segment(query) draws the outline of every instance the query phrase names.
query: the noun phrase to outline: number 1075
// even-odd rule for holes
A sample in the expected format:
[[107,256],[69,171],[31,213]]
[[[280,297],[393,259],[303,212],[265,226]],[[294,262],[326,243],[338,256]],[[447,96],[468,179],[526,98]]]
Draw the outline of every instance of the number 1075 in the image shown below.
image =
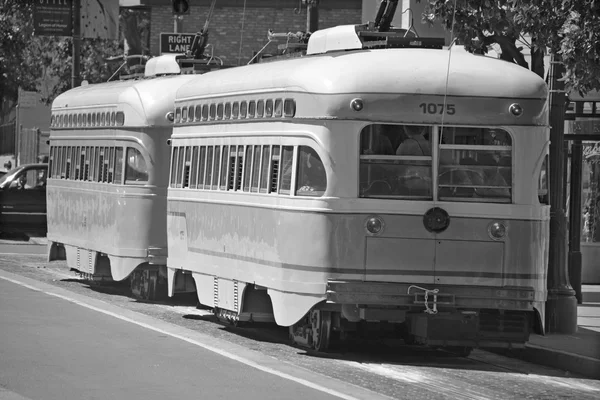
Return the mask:
[[[440,104],[432,103],[420,103],[419,106],[424,114],[444,114],[444,104],[438,103]],[[455,104],[445,104],[445,110],[446,114],[451,115],[456,114]]]

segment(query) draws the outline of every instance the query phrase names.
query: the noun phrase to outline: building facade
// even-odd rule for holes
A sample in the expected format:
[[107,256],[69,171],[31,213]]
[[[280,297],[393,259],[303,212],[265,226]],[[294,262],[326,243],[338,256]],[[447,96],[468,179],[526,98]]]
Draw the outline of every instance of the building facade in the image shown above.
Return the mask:
[[[207,53],[211,52],[223,60],[224,65],[239,65],[247,63],[255,53],[268,43],[267,32],[271,30],[276,33],[307,31],[307,6],[300,0],[217,0],[208,30],[209,34]],[[152,55],[160,55],[160,33],[175,33],[176,25],[171,0],[120,0],[120,7],[144,7],[150,9],[151,21],[150,50]],[[321,0],[318,8],[319,22],[318,27],[321,29],[342,24],[359,24],[362,20],[362,0]],[[192,34],[199,32],[205,24],[212,0],[189,0],[190,7],[189,14],[181,16],[177,24],[177,32]],[[278,44],[284,44],[282,40],[271,43],[265,50],[266,53],[276,53]]]

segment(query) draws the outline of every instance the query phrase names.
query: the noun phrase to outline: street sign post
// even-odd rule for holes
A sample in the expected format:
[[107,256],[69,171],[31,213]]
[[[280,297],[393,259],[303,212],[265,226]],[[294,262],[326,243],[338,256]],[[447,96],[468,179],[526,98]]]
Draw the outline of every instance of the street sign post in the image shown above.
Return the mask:
[[190,50],[195,36],[195,34],[167,33],[160,33],[160,54],[177,53],[185,53]]

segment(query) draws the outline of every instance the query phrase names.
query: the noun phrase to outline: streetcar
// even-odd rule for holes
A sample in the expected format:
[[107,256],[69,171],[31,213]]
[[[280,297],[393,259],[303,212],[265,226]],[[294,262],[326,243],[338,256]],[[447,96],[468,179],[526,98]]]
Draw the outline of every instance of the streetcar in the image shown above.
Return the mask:
[[133,295],[144,298],[160,298],[160,280],[166,298],[166,189],[168,181],[169,148],[167,142],[172,132],[172,122],[168,118],[177,88],[191,81],[192,75],[183,75],[177,60],[182,55],[166,55],[150,59],[146,64],[143,77],[77,87],[62,94],[55,99],[52,106],[50,143],[49,175],[47,180],[48,260],[66,259],[68,266],[90,280],[122,281],[131,277]]
[[546,83],[534,73],[512,63],[468,53],[457,46],[445,47],[439,41],[371,31],[369,25],[326,28],[311,34],[306,55],[212,72],[184,84],[176,92],[169,182],[167,191],[168,287],[170,297],[184,287],[195,287],[199,303],[212,308],[220,319],[234,323],[271,321],[288,328],[295,344],[325,351],[333,340],[367,333],[372,329],[388,332],[410,343],[444,347],[467,354],[474,347],[523,347],[532,332],[543,332],[550,210],[545,186],[549,140]]

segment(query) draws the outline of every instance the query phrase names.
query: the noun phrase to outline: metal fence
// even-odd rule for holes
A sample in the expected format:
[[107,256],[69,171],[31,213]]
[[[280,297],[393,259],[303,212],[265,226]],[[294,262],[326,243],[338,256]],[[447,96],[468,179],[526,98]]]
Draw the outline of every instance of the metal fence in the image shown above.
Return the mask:
[[14,154],[15,152],[16,122],[9,123],[0,125],[0,155]]

